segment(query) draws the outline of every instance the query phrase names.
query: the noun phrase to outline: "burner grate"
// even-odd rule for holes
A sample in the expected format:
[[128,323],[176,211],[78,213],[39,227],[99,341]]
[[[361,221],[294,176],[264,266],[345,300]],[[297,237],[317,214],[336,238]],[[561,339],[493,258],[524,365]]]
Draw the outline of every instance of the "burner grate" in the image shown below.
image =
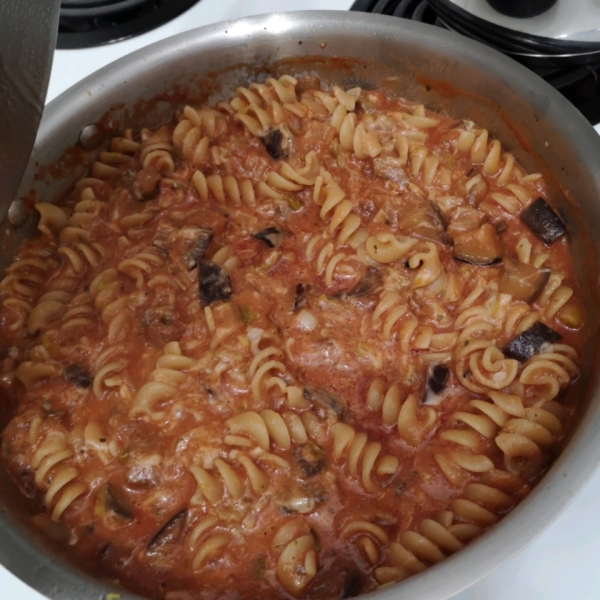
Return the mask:
[[400,17],[430,24],[436,24],[437,14],[431,7],[427,0],[357,0],[351,8],[352,11],[370,12],[374,13]]
[[62,0],[60,11],[59,30],[57,44],[57,49],[75,49],[92,47],[123,40],[152,30],[172,20],[201,0]]
[[[592,124],[600,123],[600,66],[590,58],[590,64],[581,64],[565,65],[564,61],[559,64],[545,57],[539,58],[526,55],[520,56],[515,52],[515,48],[505,48],[495,44],[493,39],[485,38],[487,32],[481,31],[477,36],[477,40],[505,53],[526,66],[543,78],[560,92],[577,107]],[[445,15],[440,12],[427,0],[356,0],[350,10],[355,11],[377,13],[416,21],[432,25],[456,32],[475,39],[471,32],[460,27],[455,18],[451,27],[447,26],[444,19]],[[440,3],[436,0],[435,5]]]
[[86,18],[107,17],[116,15],[122,12],[139,8],[148,3],[148,0],[63,0],[61,4],[61,17],[66,18]]

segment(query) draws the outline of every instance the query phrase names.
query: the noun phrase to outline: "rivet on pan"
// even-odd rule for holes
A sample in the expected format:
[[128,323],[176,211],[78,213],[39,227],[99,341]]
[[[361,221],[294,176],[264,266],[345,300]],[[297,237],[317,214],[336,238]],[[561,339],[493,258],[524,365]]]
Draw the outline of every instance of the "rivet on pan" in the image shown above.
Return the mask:
[[89,124],[82,129],[79,136],[79,143],[82,148],[87,151],[93,150],[99,146],[102,141],[102,136],[100,128],[95,124]]
[[21,198],[17,198],[19,199],[14,200],[9,208],[8,213],[8,221],[13,227],[18,228],[25,224],[28,218],[29,214]]

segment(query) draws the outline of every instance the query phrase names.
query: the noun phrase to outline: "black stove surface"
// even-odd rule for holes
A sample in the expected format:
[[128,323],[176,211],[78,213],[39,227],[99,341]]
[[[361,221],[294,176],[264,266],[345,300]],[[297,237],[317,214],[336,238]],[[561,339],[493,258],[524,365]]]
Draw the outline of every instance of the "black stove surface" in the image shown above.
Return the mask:
[[[525,64],[563,94],[593,124],[600,124],[600,67],[596,65],[577,65],[568,67],[547,65],[533,67]],[[448,29],[443,20],[427,0],[356,0],[350,10],[383,14],[413,20]]]
[[57,49],[70,49],[87,48],[123,40],[152,30],[168,22],[181,14],[200,0],[61,0]]

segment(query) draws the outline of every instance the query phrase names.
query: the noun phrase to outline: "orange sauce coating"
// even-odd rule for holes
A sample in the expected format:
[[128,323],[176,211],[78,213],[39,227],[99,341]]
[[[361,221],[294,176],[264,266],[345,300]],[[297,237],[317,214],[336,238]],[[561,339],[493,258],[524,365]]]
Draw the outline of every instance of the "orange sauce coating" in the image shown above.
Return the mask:
[[[266,125],[244,95],[212,112],[195,111],[199,136],[182,138],[195,128],[188,109],[161,131],[125,132],[61,204],[63,215],[41,213],[42,236],[24,244],[0,288],[1,373],[5,408],[15,413],[2,434],[5,465],[44,523],[59,522],[70,545],[96,571],[150,597],[183,600],[218,598],[345,598],[409,576],[453,553],[499,519],[524,497],[547,466],[572,414],[560,404],[576,371],[583,340],[582,310],[565,235],[547,247],[519,217],[537,197],[548,199],[542,178],[529,176],[502,151],[493,165],[494,141],[476,127],[376,91],[336,92],[307,79],[296,86],[280,78],[293,100],[268,81],[262,97]],[[507,258],[549,272],[550,280],[529,303],[497,290]],[[502,353],[526,318],[544,323],[563,338],[526,361],[512,359]],[[502,252],[489,266],[458,260],[456,238],[487,225]],[[231,285],[226,297],[202,302],[207,264]],[[394,242],[404,247],[392,261],[377,254]],[[210,229],[209,244],[194,258],[194,245]],[[264,128],[258,136],[239,114],[253,119]],[[436,365],[444,365],[441,385],[431,381]]]

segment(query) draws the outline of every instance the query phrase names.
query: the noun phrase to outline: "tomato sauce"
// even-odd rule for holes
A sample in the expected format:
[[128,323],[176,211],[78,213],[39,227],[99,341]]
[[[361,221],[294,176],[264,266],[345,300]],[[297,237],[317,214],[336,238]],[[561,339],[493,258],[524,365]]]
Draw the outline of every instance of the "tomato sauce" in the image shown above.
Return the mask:
[[[24,243],[0,285],[2,410],[14,414],[1,435],[5,466],[35,508],[34,522],[45,529],[60,523],[71,548],[96,572],[153,599],[180,600],[220,598],[347,598],[405,578],[451,555],[492,525],[524,497],[546,469],[569,425],[573,409],[562,405],[578,372],[585,318],[562,221],[552,209],[542,177],[527,174],[487,131],[377,91],[343,90],[285,76],[237,90],[236,97],[215,107],[186,107],[173,123],[158,130],[125,131],[97,158],[89,173],[56,208],[39,204],[41,237]],[[539,197],[556,220],[554,241],[547,245],[520,217]],[[513,261],[528,284],[516,288],[507,282],[507,261]]]

